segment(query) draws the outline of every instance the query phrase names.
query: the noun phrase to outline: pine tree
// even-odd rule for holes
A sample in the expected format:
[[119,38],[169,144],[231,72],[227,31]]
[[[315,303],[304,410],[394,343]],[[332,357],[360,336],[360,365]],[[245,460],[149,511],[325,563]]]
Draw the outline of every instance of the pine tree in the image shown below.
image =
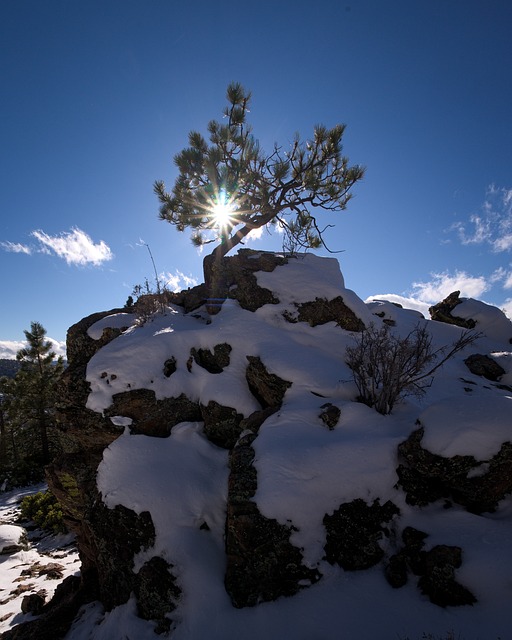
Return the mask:
[[17,442],[22,444],[28,434],[32,452],[39,450],[36,456],[43,465],[50,461],[50,448],[48,430],[55,424],[54,409],[56,398],[56,387],[64,367],[62,356],[57,358],[50,341],[46,340],[46,331],[40,323],[32,321],[30,331],[24,331],[28,346],[17,352],[16,358],[22,366],[13,380],[2,379],[4,414],[8,420],[11,431],[14,460],[18,459]]
[[302,142],[297,134],[288,151],[276,145],[269,155],[263,152],[247,121],[251,96],[239,83],[231,83],[227,89],[228,105],[224,111],[225,123],[213,120],[208,124],[209,144],[197,130],[189,133],[189,146],[175,156],[174,162],[180,172],[171,193],[167,192],[164,182],[156,181],[153,188],[160,202],[159,218],[173,224],[180,232],[191,227],[193,243],[200,246],[214,241],[219,243],[204,264],[207,285],[215,259],[225,255],[252,231],[267,225],[280,225],[285,237],[284,247],[290,250],[326,247],[321,229],[312,210],[323,210],[335,212],[344,210],[351,196],[349,192],[353,185],[363,177],[364,169],[357,165],[349,166],[348,158],[342,155],[342,139],[346,126],[339,124],[331,129],[316,125],[312,140]]

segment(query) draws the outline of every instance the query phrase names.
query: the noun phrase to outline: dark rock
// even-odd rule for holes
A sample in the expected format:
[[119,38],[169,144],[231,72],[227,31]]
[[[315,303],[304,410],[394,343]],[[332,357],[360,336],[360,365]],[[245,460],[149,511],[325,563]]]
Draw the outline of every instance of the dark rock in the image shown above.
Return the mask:
[[269,373],[259,357],[257,356],[247,356],[249,364],[246,370],[246,379],[250,390],[254,397],[256,398],[263,408],[272,407],[280,407],[287,389],[291,387],[292,383],[282,379],[277,375]]
[[146,389],[136,389],[114,394],[112,405],[104,412],[104,416],[123,416],[131,418],[133,422],[130,428],[131,433],[137,433],[157,437],[168,437],[174,425],[184,421],[197,421],[202,419],[199,404],[191,401],[183,394],[175,398],[165,398],[157,401],[154,391]]
[[460,547],[443,545],[439,545],[426,552],[425,565],[425,574],[421,576],[418,582],[418,586],[423,594],[428,596],[431,602],[441,607],[471,605],[478,601],[474,595],[465,587],[455,580],[455,570],[462,565],[462,551]]
[[[463,506],[472,513],[492,512],[496,509],[500,500],[512,492],[512,444],[507,442],[502,445],[499,452],[490,460],[484,463],[471,456],[455,456],[448,458],[433,454],[420,446],[425,430],[421,427],[410,434],[407,440],[399,445],[398,450],[401,463],[397,468],[398,484],[406,493],[406,501],[412,505],[423,506],[441,499],[450,500]],[[479,469],[483,464],[487,465],[485,473],[474,475],[469,472]]]
[[457,305],[465,300],[460,298],[460,291],[454,291],[442,301],[429,308],[429,312],[432,320],[456,325],[468,329],[472,329],[476,326],[476,322],[472,319],[465,319],[457,316],[452,313]]
[[225,367],[229,366],[230,362],[230,355],[232,348],[228,343],[222,343],[214,346],[213,354],[209,349],[198,349],[192,348],[190,353],[194,361],[200,366],[208,371],[209,373],[216,374],[222,373]]
[[242,430],[240,426],[243,415],[236,412],[234,408],[223,406],[214,401],[210,401],[207,406],[201,405],[202,418],[204,422],[204,432],[208,439],[216,445],[230,450],[235,444]]
[[68,330],[67,335],[66,348],[68,363],[76,366],[80,364],[86,364],[96,352],[121,334],[122,329],[107,327],[100,338],[95,340],[88,335],[87,330],[95,323],[107,316],[119,313],[126,313],[124,309],[117,308],[107,311],[99,312],[89,315],[73,325]]
[[385,567],[385,576],[389,584],[394,588],[399,588],[403,586],[407,583],[409,570],[416,575],[424,575],[425,571],[425,562],[424,541],[429,535],[412,527],[406,527],[402,533],[402,540],[404,545],[399,552],[390,557]]
[[403,532],[402,537],[405,546],[396,554],[389,559],[385,571],[386,578],[391,586],[398,588],[406,584],[409,570],[420,577],[418,581],[418,586],[422,593],[428,596],[432,603],[442,607],[468,605],[476,602],[476,598],[468,589],[457,582],[455,578],[455,570],[462,565],[462,551],[460,547],[441,545],[435,546],[429,551],[424,550],[424,542],[428,534],[408,526]]
[[169,631],[171,622],[167,615],[175,610],[182,591],[176,584],[176,578],[171,572],[172,567],[162,557],[154,556],[142,566],[137,575],[135,587],[138,615],[145,620],[155,620],[158,624],[155,633],[165,633]]
[[403,554],[398,553],[391,556],[385,566],[385,570],[384,571],[387,582],[394,588],[401,588],[407,583],[408,579],[407,564],[406,559]]
[[475,375],[481,376],[491,381],[498,381],[506,372],[494,359],[489,356],[481,354],[472,354],[464,360],[464,362],[470,371]]
[[298,320],[302,322],[308,322],[312,327],[330,322],[334,322],[342,328],[348,331],[362,331],[365,327],[364,323],[355,314],[350,308],[346,306],[341,295],[331,300],[323,298],[317,298],[313,301],[302,303],[297,305],[298,313]]
[[21,610],[23,614],[41,615],[45,602],[46,598],[45,592],[39,592],[27,595],[23,597],[21,605]]
[[249,430],[253,432],[253,433],[257,433],[262,424],[272,415],[278,411],[280,407],[274,406],[275,407],[269,406],[264,409],[255,411],[246,418],[243,419],[240,424],[240,431]]
[[35,620],[20,624],[2,633],[2,640],[56,640],[64,638],[81,606],[94,600],[94,596],[88,592],[80,578],[76,576],[70,576],[58,585],[54,595],[50,602],[44,605],[41,611],[40,617]]
[[167,302],[182,307],[186,314],[196,310],[204,304],[209,296],[205,284],[200,284],[196,286],[180,292],[166,292]]
[[171,358],[169,358],[164,362],[163,373],[165,377],[169,377],[174,373],[176,372],[177,368],[177,363],[176,359],[173,355]]
[[209,311],[213,314],[217,313],[226,299],[236,299],[241,307],[250,311],[254,311],[266,304],[277,304],[279,301],[271,291],[258,285],[255,273],[259,271],[271,272],[278,266],[288,263],[288,258],[269,252],[254,251],[249,249],[240,249],[236,256],[226,257],[219,259],[212,255],[206,256],[204,260],[204,270],[206,286],[209,292]]
[[96,552],[95,566],[97,573],[100,598],[107,611],[127,601],[136,584],[136,575],[133,570],[135,554],[152,546],[155,539],[155,532],[151,516],[148,512],[137,513],[119,504],[111,510],[98,498],[87,520],[84,524],[87,528]]
[[425,553],[423,550],[425,544],[425,540],[428,536],[428,534],[409,526],[405,528],[402,534],[402,538],[404,545],[402,552],[408,566],[414,575],[423,575],[425,571]]
[[225,579],[225,586],[233,605],[238,608],[255,605],[263,601],[272,601],[282,596],[290,596],[321,578],[319,571],[303,566],[301,551],[292,545],[289,539],[293,529],[263,516],[253,500],[257,486],[257,474],[253,465],[254,451],[251,446],[256,434],[250,434],[240,440],[230,454],[230,468],[226,528],[226,545],[227,563]]
[[40,568],[38,572],[40,576],[44,575],[49,579],[56,580],[60,580],[63,578],[64,566],[58,563],[53,562],[47,564]]
[[388,531],[383,525],[401,512],[391,501],[387,501],[384,505],[380,505],[379,499],[369,506],[363,499],[356,499],[351,502],[342,504],[332,515],[325,514],[323,521],[326,530],[325,559],[331,564],[337,564],[346,570],[356,570],[367,569],[375,565],[384,558],[384,552],[380,546],[379,541],[383,535],[388,535]]
[[341,413],[340,409],[336,406],[330,403],[327,403],[321,406],[322,411],[319,416],[322,420],[328,427],[332,431],[338,423]]

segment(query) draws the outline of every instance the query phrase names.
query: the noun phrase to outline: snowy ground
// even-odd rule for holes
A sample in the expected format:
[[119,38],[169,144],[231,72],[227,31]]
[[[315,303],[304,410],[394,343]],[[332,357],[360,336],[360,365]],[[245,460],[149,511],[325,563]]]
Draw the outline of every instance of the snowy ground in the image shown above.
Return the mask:
[[[69,575],[76,574],[79,570],[78,554],[71,535],[48,535],[38,529],[27,532],[29,548],[10,554],[0,554],[0,634],[15,625],[33,619],[33,615],[21,613],[21,604],[24,596],[45,591],[47,601],[51,598],[58,584]],[[0,493],[0,540],[2,548],[11,541],[16,544],[21,532],[19,522],[19,503],[24,496],[46,489],[44,485]]]

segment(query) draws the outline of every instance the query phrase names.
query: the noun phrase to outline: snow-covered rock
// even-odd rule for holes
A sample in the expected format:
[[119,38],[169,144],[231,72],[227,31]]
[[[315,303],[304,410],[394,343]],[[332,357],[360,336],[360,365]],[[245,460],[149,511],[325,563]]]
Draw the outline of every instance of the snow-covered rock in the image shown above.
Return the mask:
[[[302,638],[388,640],[445,634],[451,629],[465,639],[506,637],[509,625],[512,501],[508,485],[477,510],[456,492],[498,483],[499,456],[512,444],[512,394],[506,383],[512,358],[505,325],[492,308],[460,302],[461,315],[474,320],[483,336],[438,369],[422,397],[409,397],[385,417],[360,402],[344,353],[370,323],[388,327],[396,336],[408,336],[416,326],[427,326],[435,350],[453,344],[465,330],[459,326],[424,319],[421,314],[383,302],[364,303],[345,284],[337,261],[313,256],[292,257],[246,251],[224,261],[224,300],[213,310],[211,299],[201,306],[197,291],[173,301],[166,310],[142,321],[118,311],[85,319],[70,329],[71,354],[65,382],[68,396],[61,420],[77,448],[50,470],[51,483],[75,527],[83,561],[83,581],[99,602],[81,610],[66,640],[153,638],[153,629],[171,629],[174,640],[213,640]],[[497,359],[505,372],[497,382],[471,372],[464,360],[476,352]],[[433,476],[432,490],[419,495],[417,486]]]

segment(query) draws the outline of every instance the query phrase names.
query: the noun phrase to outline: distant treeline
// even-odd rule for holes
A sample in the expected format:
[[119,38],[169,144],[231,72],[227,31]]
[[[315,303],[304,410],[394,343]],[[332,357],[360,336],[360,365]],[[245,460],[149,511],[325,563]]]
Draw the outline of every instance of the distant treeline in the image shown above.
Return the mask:
[[0,361],[0,377],[5,376],[10,378],[14,378],[14,377],[21,367],[21,363],[19,361],[12,359],[5,359],[1,358]]

